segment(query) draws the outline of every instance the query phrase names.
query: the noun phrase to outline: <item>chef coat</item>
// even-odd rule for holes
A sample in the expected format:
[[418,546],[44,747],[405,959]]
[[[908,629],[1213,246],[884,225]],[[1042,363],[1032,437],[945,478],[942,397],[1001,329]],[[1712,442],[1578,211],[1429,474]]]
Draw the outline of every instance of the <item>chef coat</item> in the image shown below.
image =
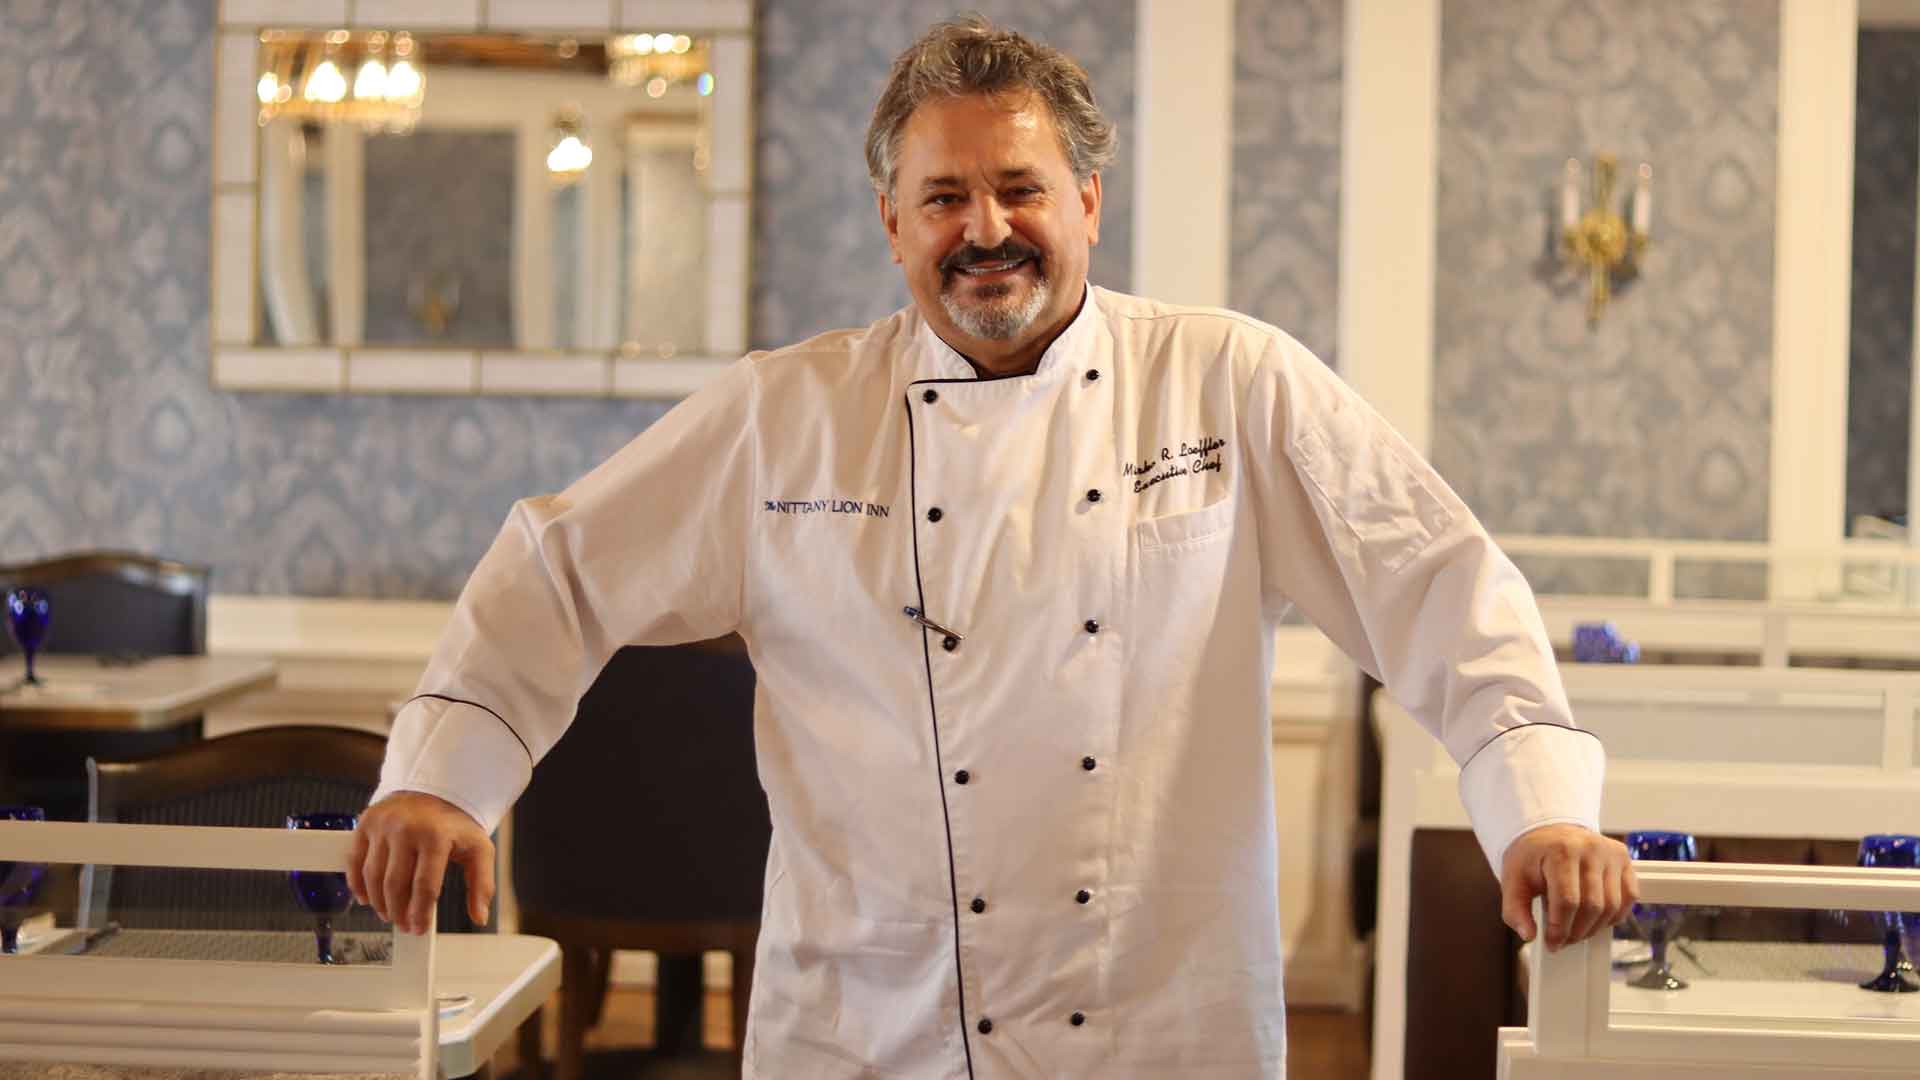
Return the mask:
[[432,792],[494,827],[573,717],[577,700],[617,647],[743,635],[757,675],[754,739],[773,824],[745,1055],[746,1076],[773,1078],[1240,1080],[1283,1073],[1284,1033],[1269,700],[1276,622],[1294,606],[1385,684],[1463,765],[1460,792],[1491,865],[1521,831],[1557,821],[1596,827],[1603,758],[1597,739],[1575,727],[1527,584],[1439,476],[1330,370],[1285,333],[1230,311],[1176,307],[1094,288],[1030,375],[984,380],[910,308],[871,325],[744,358],[562,494],[520,501],[467,584],[414,698],[397,718],[380,789]]

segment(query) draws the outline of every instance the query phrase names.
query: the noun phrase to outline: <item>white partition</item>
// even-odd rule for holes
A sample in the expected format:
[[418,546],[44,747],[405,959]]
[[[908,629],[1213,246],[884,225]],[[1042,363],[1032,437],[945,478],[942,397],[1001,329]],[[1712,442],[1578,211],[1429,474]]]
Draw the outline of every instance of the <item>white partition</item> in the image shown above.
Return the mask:
[[[1615,988],[1611,939],[1604,934],[1553,954],[1532,948],[1528,1028],[1499,1032],[1500,1080],[1636,1080],[1646,1077],[1913,1077],[1920,1037],[1920,995],[1868,994],[1845,980],[1831,978],[1771,979],[1708,976],[1679,993]],[[1638,868],[1643,900],[1659,904],[1872,911],[1920,909],[1920,871],[1790,866],[1641,863]],[[1812,950],[1821,947],[1796,942],[1778,947]]]
[[[1569,665],[1562,668],[1576,719],[1610,746],[1600,825],[1609,832],[1661,828],[1721,835],[1848,838],[1883,832],[1920,832],[1920,773],[1915,752],[1915,703],[1920,700],[1920,673],[1795,668]],[[1383,758],[1379,912],[1376,947],[1373,1077],[1396,1078],[1403,1074],[1411,845],[1416,827],[1469,828],[1458,794],[1458,769],[1440,745],[1383,691],[1373,699]]]

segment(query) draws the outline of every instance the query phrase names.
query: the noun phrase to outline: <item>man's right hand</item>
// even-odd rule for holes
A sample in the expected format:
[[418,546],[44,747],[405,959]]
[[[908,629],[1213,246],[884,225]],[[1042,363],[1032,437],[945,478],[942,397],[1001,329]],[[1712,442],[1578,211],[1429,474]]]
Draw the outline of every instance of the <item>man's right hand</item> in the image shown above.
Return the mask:
[[448,863],[458,863],[465,872],[471,915],[475,924],[485,924],[494,892],[494,847],[486,832],[463,810],[436,796],[418,792],[398,792],[371,805],[359,817],[348,867],[348,882],[356,901],[371,906],[378,915],[404,932],[424,933],[439,896]]

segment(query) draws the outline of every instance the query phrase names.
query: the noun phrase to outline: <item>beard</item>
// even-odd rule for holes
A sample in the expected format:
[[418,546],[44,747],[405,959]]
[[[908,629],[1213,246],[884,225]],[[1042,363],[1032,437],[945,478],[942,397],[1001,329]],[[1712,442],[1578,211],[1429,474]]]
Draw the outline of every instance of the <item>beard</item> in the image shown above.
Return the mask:
[[[992,251],[968,245],[948,255],[940,264],[943,277],[940,301],[948,316],[963,333],[984,340],[1006,340],[1018,336],[1034,323],[1051,297],[1050,283],[1039,250],[1010,240]],[[999,282],[982,286],[966,286],[964,268],[976,265],[998,263],[1022,259],[1030,261],[1036,276],[1022,299],[1017,297],[1014,282]]]

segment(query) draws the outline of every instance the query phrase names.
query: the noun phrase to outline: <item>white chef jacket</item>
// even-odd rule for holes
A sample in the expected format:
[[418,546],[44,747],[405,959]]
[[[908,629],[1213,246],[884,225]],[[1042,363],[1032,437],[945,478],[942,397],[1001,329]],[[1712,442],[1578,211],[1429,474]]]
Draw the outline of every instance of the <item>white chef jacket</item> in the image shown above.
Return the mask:
[[397,718],[379,792],[429,791],[494,827],[569,723],[578,698],[617,647],[743,635],[757,674],[754,738],[773,823],[745,1058],[749,1078],[1239,1080],[1283,1074],[1284,1034],[1269,703],[1276,621],[1294,605],[1395,693],[1464,766],[1459,788],[1490,864],[1521,831],[1557,821],[1596,827],[1603,758],[1597,739],[1575,727],[1529,587],[1439,476],[1333,373],[1285,333],[1229,311],[1173,307],[1092,287],[1077,316],[1027,376],[984,380],[910,308],[874,324],[745,358],[561,494],[519,502],[467,585],[414,698]]

